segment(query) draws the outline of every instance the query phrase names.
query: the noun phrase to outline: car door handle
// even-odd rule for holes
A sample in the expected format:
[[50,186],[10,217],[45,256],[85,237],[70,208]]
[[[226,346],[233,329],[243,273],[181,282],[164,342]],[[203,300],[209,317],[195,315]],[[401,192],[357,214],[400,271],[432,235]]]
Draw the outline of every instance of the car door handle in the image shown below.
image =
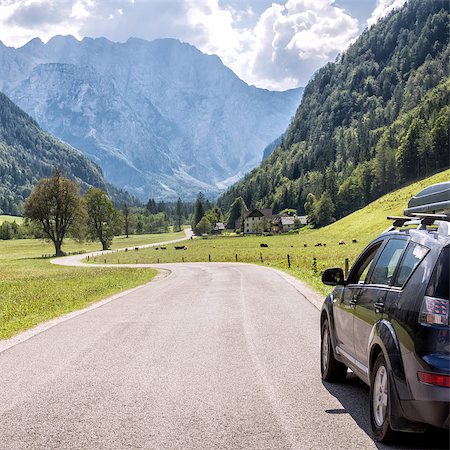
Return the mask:
[[376,302],[374,306],[375,306],[375,312],[378,313],[383,313],[384,309],[384,302],[382,298]]

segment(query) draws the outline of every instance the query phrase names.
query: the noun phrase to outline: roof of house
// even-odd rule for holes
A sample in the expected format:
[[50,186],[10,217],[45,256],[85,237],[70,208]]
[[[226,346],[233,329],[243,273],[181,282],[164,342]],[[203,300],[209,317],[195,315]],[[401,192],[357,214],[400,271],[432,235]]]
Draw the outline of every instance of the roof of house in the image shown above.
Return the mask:
[[226,229],[225,228],[225,225],[223,223],[219,222],[217,222],[214,228],[215,231],[222,230]]
[[264,217],[271,218],[273,217],[273,213],[271,208],[256,208],[248,214],[248,217]]

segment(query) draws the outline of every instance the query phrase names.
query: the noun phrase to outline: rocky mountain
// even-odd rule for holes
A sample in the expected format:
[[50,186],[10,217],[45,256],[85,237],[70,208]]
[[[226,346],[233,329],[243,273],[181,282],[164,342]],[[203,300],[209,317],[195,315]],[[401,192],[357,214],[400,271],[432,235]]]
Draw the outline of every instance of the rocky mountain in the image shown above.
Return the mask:
[[273,146],[266,151],[267,158],[241,181],[229,189],[220,199],[220,203],[226,210],[238,196],[242,197],[248,207],[271,207],[275,210],[294,208],[303,213],[307,198],[310,211],[318,211],[317,216],[326,217],[325,223],[341,217],[362,207],[382,195],[404,184],[449,167],[449,127],[450,109],[448,101],[450,93],[449,61],[450,53],[448,21],[450,8],[447,0],[409,0],[402,8],[393,12],[365,31],[336,62],[328,64],[319,70],[305,88],[303,98],[294,118],[277,148],[272,152]]
[[205,55],[193,46],[169,38],[150,42],[133,38],[124,43],[115,43],[103,38],[84,38],[81,42],[70,36],[55,36],[46,44],[36,38],[17,50],[0,44],[0,88],[40,123],[42,127],[80,150],[102,168],[107,180],[142,198],[157,197],[172,199],[181,196],[186,199],[193,198],[200,190],[214,196],[261,162],[264,148],[284,131],[300,101],[302,89],[274,92],[249,86],[224,65],[217,56]]

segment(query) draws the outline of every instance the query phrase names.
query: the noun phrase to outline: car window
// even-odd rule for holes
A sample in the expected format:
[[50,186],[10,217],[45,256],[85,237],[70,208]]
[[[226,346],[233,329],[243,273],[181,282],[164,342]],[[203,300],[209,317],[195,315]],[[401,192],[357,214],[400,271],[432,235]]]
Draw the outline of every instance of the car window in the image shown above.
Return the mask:
[[401,262],[397,278],[393,286],[402,287],[406,283],[410,276],[416,268],[425,257],[429,250],[429,249],[423,246],[414,243],[410,243],[407,248],[404,256]]
[[363,257],[352,270],[349,277],[349,282],[356,284],[362,284],[366,282],[366,278],[372,263],[376,254],[382,243],[382,240],[373,246],[369,249],[367,251]]
[[402,239],[391,239],[386,245],[376,263],[369,282],[371,284],[389,285],[391,281],[400,258],[408,242]]
[[427,291],[426,295],[429,296],[449,300],[450,280],[450,247],[444,247],[434,269]]

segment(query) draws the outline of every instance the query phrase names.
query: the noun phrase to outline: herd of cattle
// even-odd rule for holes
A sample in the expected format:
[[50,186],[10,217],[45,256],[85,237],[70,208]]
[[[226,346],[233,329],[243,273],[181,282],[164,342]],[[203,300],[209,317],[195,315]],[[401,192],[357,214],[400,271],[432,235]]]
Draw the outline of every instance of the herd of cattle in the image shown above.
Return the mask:
[[[318,247],[326,247],[326,243],[317,243],[313,246]],[[267,248],[268,246],[268,244],[262,243],[260,245],[261,248]],[[339,245],[344,245],[347,243],[343,240],[339,240]],[[358,243],[356,239],[354,239],[353,238],[352,243],[356,244]],[[305,244],[302,245],[305,247],[309,246],[305,243]],[[293,247],[293,245],[290,246]]]
[[[176,250],[186,250],[189,249],[185,246],[174,246],[175,251]],[[316,242],[315,247],[326,247],[326,243],[317,243]],[[159,246],[161,247],[155,247],[155,250],[167,250],[167,247],[163,246]],[[270,246],[269,245],[265,243],[261,243],[260,246],[262,248],[267,248]],[[345,245],[346,243],[345,241],[341,240],[340,239],[339,244],[340,245]],[[356,244],[358,240],[354,239],[353,238],[352,243]],[[304,246],[305,247],[309,246],[306,243],[302,245]]]

